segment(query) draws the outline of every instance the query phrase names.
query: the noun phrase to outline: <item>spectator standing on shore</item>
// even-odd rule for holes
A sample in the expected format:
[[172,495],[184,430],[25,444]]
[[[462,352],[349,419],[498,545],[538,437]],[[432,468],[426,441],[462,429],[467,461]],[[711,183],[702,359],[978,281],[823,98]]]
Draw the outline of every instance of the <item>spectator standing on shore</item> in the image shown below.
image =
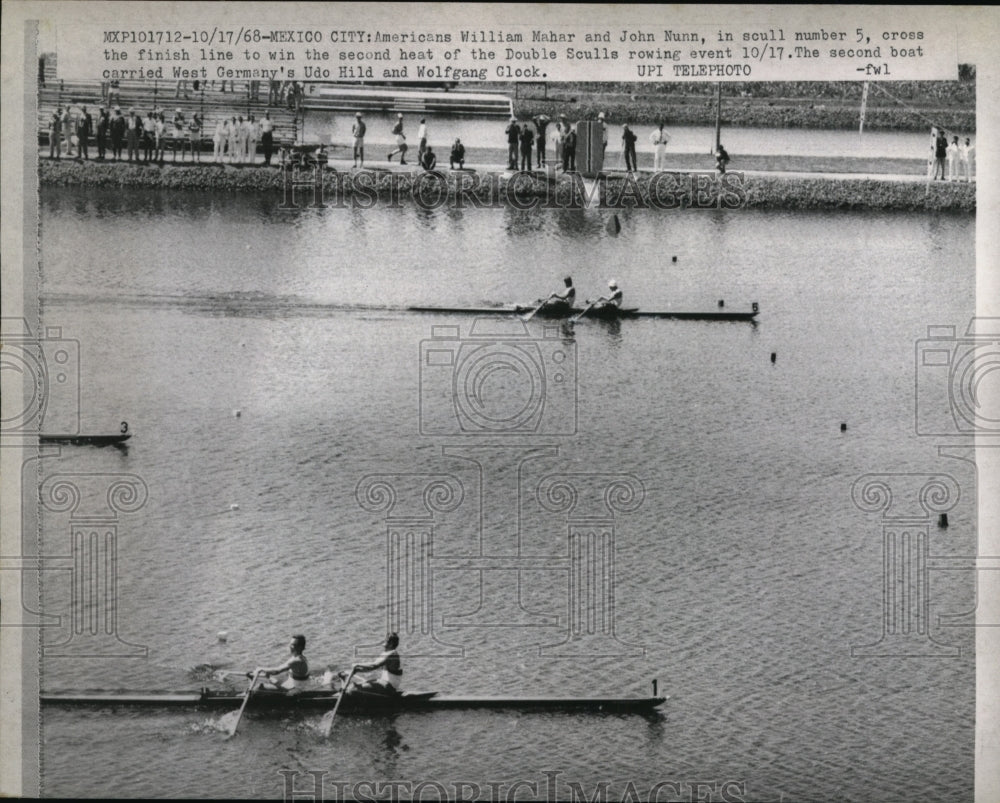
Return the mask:
[[92,134],[93,124],[92,118],[85,105],[81,110],[81,114],[77,123],[78,157],[89,161],[89,140]]
[[406,164],[405,155],[407,149],[403,117],[402,113],[398,113],[396,122],[392,129],[392,133],[395,138],[396,148],[388,153],[387,160],[391,162],[394,155],[398,153],[400,156],[400,164]]
[[183,157],[183,144],[186,137],[186,132],[187,122],[181,109],[176,108],[172,121],[171,139],[173,154],[173,160],[177,161],[177,148],[181,147]]
[[248,159],[250,164],[254,165],[256,162],[256,154],[258,141],[260,137],[260,129],[254,115],[250,114],[248,120]]
[[537,154],[536,167],[542,167],[546,166],[546,156],[545,152],[546,142],[546,130],[548,125],[551,120],[546,114],[539,114],[533,120],[537,132],[536,145]]
[[154,111],[150,110],[143,124],[143,136],[142,140],[143,150],[143,159],[147,164],[155,158],[155,131],[156,121]]
[[222,160],[223,149],[225,138],[225,122],[223,118],[218,118],[213,135],[213,161],[219,164]]
[[722,144],[719,143],[716,153],[716,167],[720,174],[725,174],[727,166],[730,161],[730,157]]
[[261,138],[265,165],[270,166],[273,150],[273,121],[270,120],[269,112],[265,112],[264,118],[261,122]]
[[520,135],[520,128],[515,117],[512,117],[505,131],[507,135],[508,149],[508,169],[513,170],[517,170],[518,152],[518,146]]
[[228,154],[228,158],[230,163],[234,164],[238,162],[238,149],[239,131],[236,117],[235,116],[230,119],[228,126],[228,138],[227,142]]
[[971,143],[970,138],[966,138],[964,144],[960,145],[959,155],[961,172],[967,182],[972,182],[972,163],[974,156],[974,147]]
[[194,112],[187,132],[188,135],[187,140],[191,150],[192,157],[192,161],[200,162],[200,150],[202,126],[201,118],[199,112]]
[[554,146],[555,156],[556,165],[561,167],[563,159],[563,145],[567,128],[566,118],[565,115],[560,115],[560,120],[556,122],[553,131],[552,138]]
[[238,119],[239,124],[238,135],[238,141],[237,150],[241,163],[246,163],[249,157],[249,119],[245,120],[241,115]]
[[61,159],[62,119],[62,112],[61,108],[57,108],[50,118],[49,127],[49,140],[50,150],[49,159]]
[[627,172],[635,172],[637,168],[636,165],[636,144],[637,136],[630,128],[627,122],[623,126],[623,134],[622,138],[626,168]]
[[433,171],[436,166],[436,156],[433,151],[432,147],[428,145],[425,149],[421,157],[420,162],[421,166],[427,171]]
[[281,83],[276,80],[269,80],[269,86],[268,105],[269,107],[277,105],[280,101],[280,89]]
[[366,132],[366,126],[360,112],[356,112],[355,117],[355,121],[352,126],[352,149],[353,153],[354,167],[364,167],[364,139]]
[[666,146],[670,140],[670,136],[664,129],[664,124],[660,122],[657,129],[654,130],[650,136],[650,141],[654,148],[654,163],[653,167],[654,171],[659,172],[663,170],[664,159]]
[[139,143],[143,128],[141,120],[135,112],[134,108],[130,108],[128,118],[126,122],[126,137],[127,159],[130,162],[134,161],[139,162]]
[[66,153],[68,157],[73,155],[73,145],[72,141],[74,125],[69,106],[64,109],[61,119],[63,130],[63,138],[66,144]]
[[122,114],[120,107],[116,105],[115,110],[115,116],[111,119],[110,126],[110,137],[113,155],[115,160],[120,160],[122,152],[126,131],[126,121]]
[[450,169],[454,170],[456,161],[458,164],[460,169],[464,169],[465,152],[465,148],[460,139],[457,137],[450,151]]
[[418,162],[423,165],[423,154],[427,147],[427,128],[425,118],[421,118],[417,133],[418,143]]
[[959,153],[960,149],[958,136],[953,136],[953,141],[947,146],[947,156],[948,176],[950,181],[957,181],[959,177]]
[[576,171],[576,163],[575,159],[576,153],[577,136],[575,131],[572,127],[568,127],[563,138],[563,172]]
[[532,168],[532,161],[534,141],[534,131],[529,122],[525,122],[521,130],[520,137],[520,171],[530,171]]
[[938,133],[935,142],[934,180],[945,180],[946,176],[946,162],[948,147],[947,138],[942,130],[938,130]]
[[608,129],[605,120],[605,115],[602,111],[597,117],[601,127],[602,137],[602,153],[606,153],[606,150],[608,142]]
[[155,145],[155,153],[154,158],[161,166],[164,162],[166,134],[167,132],[165,116],[161,110],[155,117],[154,127]]
[[936,154],[937,128],[932,126],[930,134],[930,149],[927,166],[927,177],[929,181],[934,173],[934,169]]
[[96,141],[98,154],[97,159],[104,162],[108,140],[110,125],[110,118],[107,109],[100,107],[96,129]]

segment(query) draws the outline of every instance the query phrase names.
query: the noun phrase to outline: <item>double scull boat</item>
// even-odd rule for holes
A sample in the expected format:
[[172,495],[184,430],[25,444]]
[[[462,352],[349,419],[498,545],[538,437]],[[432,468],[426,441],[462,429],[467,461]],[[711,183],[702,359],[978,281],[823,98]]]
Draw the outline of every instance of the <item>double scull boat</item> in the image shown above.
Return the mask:
[[518,305],[499,307],[455,307],[411,306],[406,308],[409,312],[489,316],[503,315],[510,316],[534,313],[534,317],[565,319],[581,316],[587,318],[610,320],[645,318],[716,321],[733,321],[754,322],[759,312],[759,305],[754,301],[750,311],[735,311],[722,308],[710,311],[646,311],[635,308],[620,308],[612,306],[592,307],[537,307]]
[[[480,697],[440,695],[436,692],[410,693],[391,695],[353,691],[344,697],[339,713],[389,713],[399,711],[420,711],[424,712],[460,709],[502,709],[528,711],[566,711],[600,713],[650,713],[668,698],[661,696],[624,698],[610,697]],[[44,705],[79,706],[178,707],[220,709],[235,709],[245,700],[245,692],[202,689],[186,692],[123,691],[43,692],[39,701]],[[267,710],[333,709],[341,693],[326,689],[291,692],[257,689],[253,693],[249,708]]]

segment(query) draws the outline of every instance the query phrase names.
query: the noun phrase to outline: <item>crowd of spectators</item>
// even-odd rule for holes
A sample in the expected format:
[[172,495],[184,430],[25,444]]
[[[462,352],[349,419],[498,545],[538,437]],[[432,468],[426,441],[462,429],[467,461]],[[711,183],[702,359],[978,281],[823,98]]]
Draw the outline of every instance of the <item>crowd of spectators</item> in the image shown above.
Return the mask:
[[126,115],[118,105],[111,108],[103,106],[97,108],[96,120],[85,105],[76,110],[69,106],[60,106],[51,115],[48,126],[49,158],[58,159],[64,156],[82,161],[91,159],[91,145],[96,149],[95,161],[123,161],[135,163],[164,163],[166,150],[170,150],[174,161],[201,162],[203,149],[209,140],[212,144],[212,156],[204,161],[235,164],[256,164],[259,144],[263,153],[263,163],[269,166],[274,150],[274,126],[267,112],[259,122],[253,114],[217,118],[211,137],[200,112],[192,112],[189,119],[180,107],[171,115],[159,108],[149,110],[144,118],[131,107]]

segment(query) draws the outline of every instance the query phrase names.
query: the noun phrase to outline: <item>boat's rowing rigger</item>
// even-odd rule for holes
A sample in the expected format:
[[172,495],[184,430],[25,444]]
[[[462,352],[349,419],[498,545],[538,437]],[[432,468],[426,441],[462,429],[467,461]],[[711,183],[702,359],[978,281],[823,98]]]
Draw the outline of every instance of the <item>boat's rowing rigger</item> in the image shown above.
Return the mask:
[[[650,712],[665,701],[666,697],[609,698],[567,697],[488,697],[440,696],[435,692],[392,695],[374,694],[355,691],[344,697],[339,713],[391,712],[396,711],[431,711],[455,709],[495,709],[634,713]],[[142,692],[108,691],[42,693],[39,700],[43,705],[179,707],[236,709],[244,700],[243,692],[206,690],[190,692]],[[250,709],[286,710],[309,709],[331,709],[337,702],[340,693],[327,690],[310,690],[294,693],[256,689],[250,702]]]
[[[535,313],[535,317],[544,318],[571,318],[586,312],[583,318],[608,319],[658,318],[688,320],[723,321],[736,321],[753,322],[760,311],[756,301],[750,311],[740,311],[720,309],[700,312],[668,311],[646,311],[635,308],[619,308],[611,306],[584,308],[543,307]],[[534,307],[520,305],[501,307],[447,307],[409,306],[407,311],[425,313],[476,315],[485,316],[508,315],[518,315],[533,312]]]

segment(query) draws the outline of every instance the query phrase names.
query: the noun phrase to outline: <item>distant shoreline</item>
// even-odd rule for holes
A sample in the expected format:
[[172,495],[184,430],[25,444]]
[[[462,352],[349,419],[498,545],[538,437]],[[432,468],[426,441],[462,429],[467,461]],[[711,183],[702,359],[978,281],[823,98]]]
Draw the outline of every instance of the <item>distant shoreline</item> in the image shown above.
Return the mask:
[[[832,174],[752,173],[729,172],[727,183],[720,182],[713,170],[660,172],[640,171],[630,181],[623,173],[612,171],[606,175],[605,199],[612,208],[623,208],[636,203],[661,208],[713,208],[721,194],[727,197],[721,208],[795,209],[800,210],[871,210],[975,212],[975,183],[953,182],[925,182],[914,176],[857,176]],[[280,194],[286,192],[280,167],[215,165],[209,162],[154,165],[107,162],[99,163],[41,158],[39,176],[42,187],[79,186],[141,188],[157,190]],[[521,197],[570,197],[575,187],[570,177],[557,172],[552,182],[544,176],[468,170],[452,172],[442,169],[441,189],[452,197],[458,192],[486,197],[491,192],[503,206],[509,183],[515,180]],[[327,197],[351,197],[358,181],[368,197],[409,199],[418,181],[428,182],[421,171],[379,168],[365,172],[364,179],[350,169],[350,163],[332,163],[324,174]],[[304,208],[314,202],[309,187],[296,189],[296,203]],[[652,193],[672,200],[646,204]]]
[[[488,87],[505,91],[512,97],[517,116],[564,113],[578,119],[593,119],[603,111],[611,122],[647,124],[714,126],[716,113],[715,84],[674,84],[574,83],[552,84],[541,90],[495,82]],[[840,130],[858,130],[863,82],[770,82],[766,83],[723,84],[721,127],[793,128]],[[933,124],[952,132],[971,136],[976,132],[975,75],[960,80],[931,82],[899,82],[870,91],[866,107],[864,129],[903,132],[928,131]]]

